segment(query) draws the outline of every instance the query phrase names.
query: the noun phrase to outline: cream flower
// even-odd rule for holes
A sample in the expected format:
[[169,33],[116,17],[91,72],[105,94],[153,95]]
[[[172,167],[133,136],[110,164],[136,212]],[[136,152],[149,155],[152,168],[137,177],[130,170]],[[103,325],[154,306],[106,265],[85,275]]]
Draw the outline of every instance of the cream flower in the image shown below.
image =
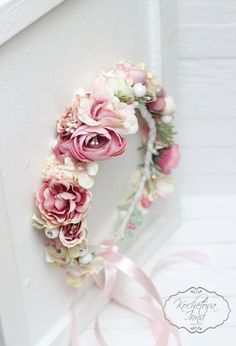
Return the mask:
[[58,178],[58,179],[71,181],[80,186],[86,189],[90,189],[93,185],[94,181],[93,177],[97,174],[99,166],[96,162],[82,163],[83,162],[78,163],[74,163],[69,157],[65,157],[64,164],[57,160],[55,156],[53,155],[47,159],[44,170],[43,169],[42,175],[43,179],[48,179],[53,176]]
[[78,117],[80,121],[87,125],[92,127],[97,126],[106,128],[107,127],[111,128],[120,134],[132,134],[137,132],[138,128],[138,122],[135,113],[135,108],[134,104],[129,104],[120,101],[118,97],[114,96],[106,99],[102,98],[98,99],[93,98],[86,95],[86,97],[81,98],[80,103],[78,109]]

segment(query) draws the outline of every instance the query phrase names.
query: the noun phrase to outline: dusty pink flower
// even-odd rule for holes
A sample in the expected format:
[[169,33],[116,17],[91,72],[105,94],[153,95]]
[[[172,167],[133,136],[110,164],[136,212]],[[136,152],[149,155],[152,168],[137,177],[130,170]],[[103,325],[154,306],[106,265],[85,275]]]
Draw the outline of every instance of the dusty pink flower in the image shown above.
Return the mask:
[[133,85],[137,83],[145,84],[147,80],[147,73],[144,69],[143,66],[135,65],[135,64],[129,61],[125,61],[118,64],[117,65],[117,69],[123,76],[128,78],[130,81],[132,86]]
[[147,105],[149,110],[150,111],[154,113],[158,113],[162,115],[172,115],[175,113],[176,109],[176,107],[173,98],[170,96],[163,96],[159,97],[154,101],[150,103]]
[[83,125],[76,130],[72,136],[70,140],[70,151],[73,157],[80,161],[84,162],[105,160],[111,157],[120,155],[124,152],[127,146],[127,141],[123,138],[112,128],[92,127],[85,125]]
[[175,144],[170,147],[165,149],[164,149],[160,155],[156,160],[156,164],[160,167],[161,171],[165,174],[170,174],[172,169],[176,167],[178,165],[180,158],[179,150],[179,146],[176,144]]
[[141,199],[141,204],[143,208],[147,209],[151,206],[152,202],[146,197],[143,196]]
[[66,181],[62,181],[52,178],[43,182],[39,188],[36,195],[36,204],[41,214],[42,219],[44,220],[46,224],[58,226],[66,225],[72,223],[79,223],[82,219],[89,205],[91,198],[91,193],[87,190]]
[[[109,96],[103,97],[93,90],[92,89],[92,94],[80,98],[78,109],[78,116],[81,122],[90,126],[94,126],[109,127],[115,129],[118,133],[123,134],[131,134],[137,132],[138,128],[137,117],[136,119],[134,104],[126,104],[125,102],[121,102],[117,97],[107,97]],[[99,89],[97,85],[98,84],[101,85],[100,89],[102,90],[103,86],[102,82],[100,84],[97,82],[96,85],[97,89]]]
[[58,160],[63,163],[66,157],[68,157],[72,158],[71,155],[69,148],[70,144],[70,136],[69,138],[61,136],[58,136],[57,141],[57,143],[53,149],[53,152]]
[[162,114],[165,108],[166,103],[165,101],[165,97],[158,97],[156,100],[148,104],[147,106],[149,110],[150,111],[155,113],[159,113]]
[[60,228],[59,238],[62,244],[67,247],[72,247],[74,246],[82,243],[86,236],[86,226],[85,219],[82,219],[79,223],[75,224],[69,224],[65,225]]

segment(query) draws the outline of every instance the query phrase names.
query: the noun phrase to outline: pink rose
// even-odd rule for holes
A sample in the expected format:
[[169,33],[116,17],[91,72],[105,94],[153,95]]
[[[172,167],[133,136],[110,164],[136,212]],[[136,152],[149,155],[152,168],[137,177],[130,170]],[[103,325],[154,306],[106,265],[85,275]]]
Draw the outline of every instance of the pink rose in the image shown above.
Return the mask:
[[175,144],[170,147],[166,149],[163,149],[162,153],[160,155],[156,160],[156,164],[160,167],[161,171],[165,174],[170,174],[172,169],[176,167],[178,165],[180,158],[179,150],[179,146],[176,144]]
[[75,131],[70,140],[70,151],[73,157],[80,161],[86,162],[93,161],[97,161],[109,159],[110,157],[117,156],[123,153],[127,146],[127,141],[111,128],[92,127],[85,125],[81,126]]
[[36,195],[36,204],[41,214],[42,219],[49,225],[59,226],[66,225],[72,223],[79,223],[82,219],[89,205],[91,198],[91,193],[87,190],[66,181],[62,181],[52,178],[43,182],[39,188]]
[[138,65],[136,66],[131,62],[127,61],[129,62],[123,62],[117,65],[117,70],[124,76],[128,78],[131,82],[131,84],[132,86],[137,83],[145,84],[147,80],[147,75],[146,71],[139,67]]
[[68,224],[63,226],[62,225],[60,229],[59,238],[60,240],[63,245],[69,248],[82,243],[82,242],[86,236],[86,226],[85,219],[82,219],[79,223],[75,224]]

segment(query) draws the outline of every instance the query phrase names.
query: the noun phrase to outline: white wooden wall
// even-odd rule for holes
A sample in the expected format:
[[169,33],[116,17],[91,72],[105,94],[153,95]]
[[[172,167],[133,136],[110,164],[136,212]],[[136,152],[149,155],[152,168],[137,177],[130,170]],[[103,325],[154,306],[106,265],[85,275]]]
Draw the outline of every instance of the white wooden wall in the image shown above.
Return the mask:
[[180,131],[182,143],[182,174],[183,193],[188,194],[197,194],[201,195],[214,194],[236,194],[236,188],[236,75],[236,2],[232,0],[179,0],[179,62],[179,112],[182,118]]
[[[50,141],[54,133],[56,119],[70,101],[74,92],[81,86],[87,87],[98,68],[108,69],[121,59],[127,58],[147,62],[150,69],[161,77],[172,94],[175,87],[176,62],[175,55],[176,13],[175,0],[166,1],[148,0],[65,0],[38,0],[34,2],[23,0],[6,0],[0,3],[0,45],[0,85],[1,119],[0,135],[1,162],[0,208],[1,218],[0,271],[4,278],[1,284],[0,307],[3,332],[7,346],[28,346],[67,345],[69,338],[65,333],[65,339],[58,341],[57,337],[69,326],[70,318],[69,310],[72,290],[66,286],[62,273],[56,271],[44,263],[43,244],[38,234],[32,229],[31,220],[33,209],[34,193],[40,181],[40,172],[51,147]],[[126,192],[128,179],[137,161],[136,136],[131,141],[126,155],[102,164],[94,187],[94,201],[89,220],[90,228],[94,230],[93,241],[103,238],[111,229],[116,204]],[[146,260],[175,228],[179,218],[179,206],[177,194],[166,203],[158,203],[152,213],[143,236],[129,252],[138,263]],[[82,292],[77,305],[78,311],[78,326],[80,331],[96,313],[98,298],[97,292],[92,288]],[[161,211],[162,216],[157,223],[151,223]],[[47,13],[51,7],[61,4]],[[104,197],[102,210],[100,200]],[[45,13],[44,17],[34,21]]]

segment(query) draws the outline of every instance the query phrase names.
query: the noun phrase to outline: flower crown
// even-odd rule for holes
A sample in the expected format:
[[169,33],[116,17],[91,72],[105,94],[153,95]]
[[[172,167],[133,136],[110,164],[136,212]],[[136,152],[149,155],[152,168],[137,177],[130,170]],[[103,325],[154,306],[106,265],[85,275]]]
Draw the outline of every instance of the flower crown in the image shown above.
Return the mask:
[[58,136],[52,155],[48,157],[42,173],[42,182],[36,194],[36,203],[37,211],[33,218],[35,227],[44,231],[46,261],[63,269],[67,275],[67,282],[73,286],[79,286],[88,275],[98,272],[102,267],[102,260],[99,256],[101,245],[92,248],[88,244],[88,237],[89,233],[86,223],[87,215],[92,197],[91,191],[98,168],[98,161],[109,159],[122,154],[127,149],[127,141],[124,136],[136,133],[140,129],[142,142],[143,156],[143,163],[139,165],[132,178],[131,193],[118,208],[118,217],[115,223],[114,231],[108,241],[114,244],[119,244],[133,235],[137,227],[141,225],[145,214],[153,202],[158,197],[166,197],[173,189],[172,179],[169,177],[171,170],[177,166],[179,159],[179,150],[178,145],[174,143],[173,138],[175,133],[173,125],[175,106],[174,101],[156,81],[152,74],[147,71],[144,64],[136,64],[130,61],[122,61],[116,65],[114,69],[107,72],[100,71],[96,77],[90,91],[78,90],[71,104],[57,122],[57,130]]

